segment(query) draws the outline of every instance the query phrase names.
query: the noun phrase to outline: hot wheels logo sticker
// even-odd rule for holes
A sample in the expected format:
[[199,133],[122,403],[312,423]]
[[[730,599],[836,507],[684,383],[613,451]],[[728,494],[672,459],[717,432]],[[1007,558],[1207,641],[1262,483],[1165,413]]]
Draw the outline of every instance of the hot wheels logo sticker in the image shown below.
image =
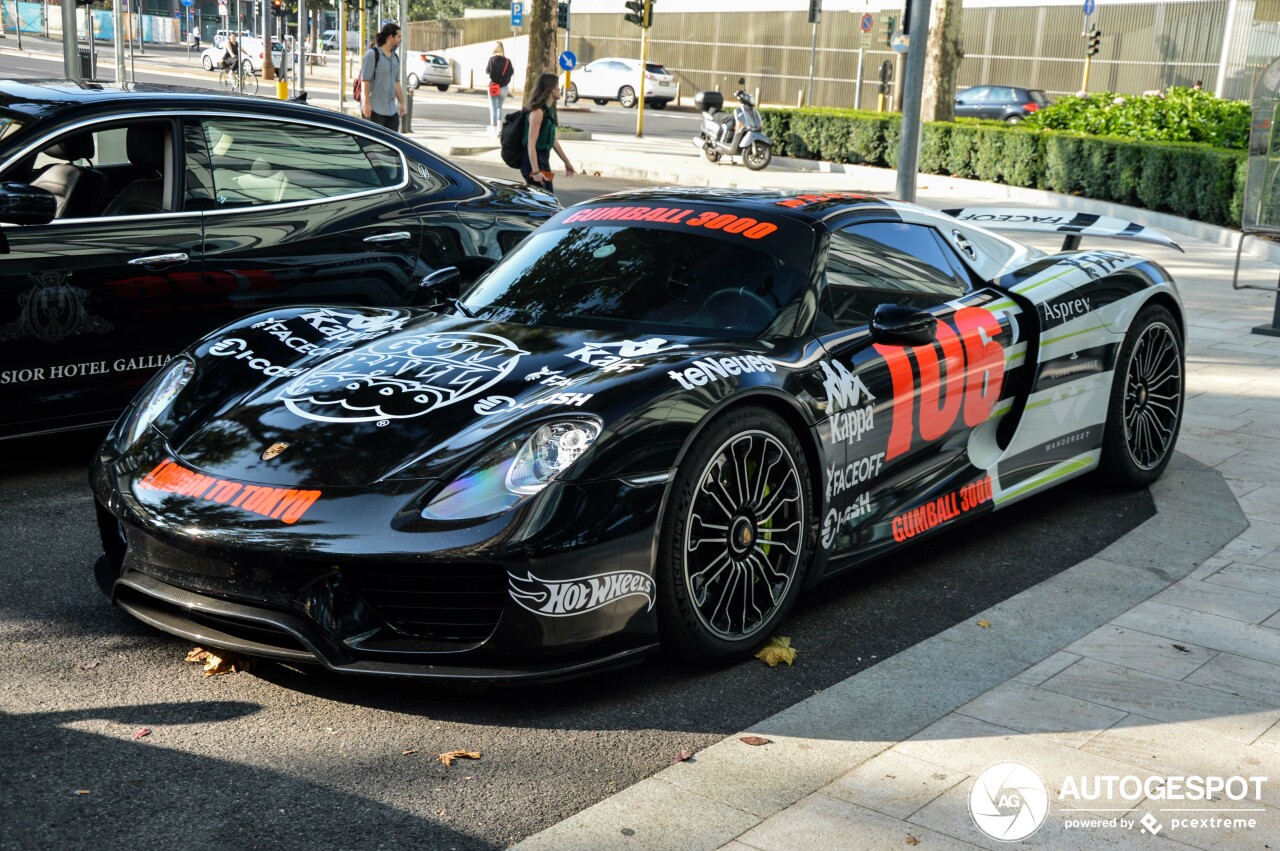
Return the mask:
[[652,610],[655,600],[653,579],[646,574],[636,571],[617,571],[567,580],[544,580],[529,572],[523,578],[515,574],[509,574],[510,595],[519,606],[536,614],[552,617],[564,617],[588,613],[625,597],[638,596],[646,600],[646,610]]
[[437,409],[484,393],[509,375],[526,353],[504,338],[479,332],[443,332],[439,333],[399,335],[379,340],[314,368],[287,385],[278,396],[292,413],[304,418],[323,422],[370,422],[417,417]]

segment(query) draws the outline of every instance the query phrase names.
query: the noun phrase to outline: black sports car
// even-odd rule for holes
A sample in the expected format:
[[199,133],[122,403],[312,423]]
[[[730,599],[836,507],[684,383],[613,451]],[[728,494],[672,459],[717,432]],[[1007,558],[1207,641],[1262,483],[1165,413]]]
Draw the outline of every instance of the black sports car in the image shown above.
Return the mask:
[[1157,263],[1116,251],[1067,251],[1052,257],[989,232],[970,221],[1166,242],[1159,234],[1116,220],[976,210],[946,215],[870,196],[667,191],[617,194],[563,211],[460,294],[438,275],[437,310],[303,307],[263,312],[210,334],[169,364],[133,403],[102,446],[91,473],[105,549],[97,579],[114,601],[147,623],[205,644],[352,672],[482,680],[562,677],[630,661],[659,645],[687,659],[716,662],[739,657],[768,639],[804,586],[1096,468],[1134,487],[1156,479],[1170,458],[1183,406],[1183,319],[1176,289]]
[[128,87],[0,81],[0,438],[111,422],[157,368],[203,333],[250,313],[283,305],[316,302],[390,306],[410,305],[422,276],[437,269],[457,265],[472,279],[559,208],[553,197],[516,184],[473,177],[405,137],[363,121],[307,105],[144,85]]

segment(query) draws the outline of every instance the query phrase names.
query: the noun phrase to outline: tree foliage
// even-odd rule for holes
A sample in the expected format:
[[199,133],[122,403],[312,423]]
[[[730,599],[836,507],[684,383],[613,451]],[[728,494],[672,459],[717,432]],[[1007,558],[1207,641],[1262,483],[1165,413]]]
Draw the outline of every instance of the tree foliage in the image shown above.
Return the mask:
[[1107,91],[1083,96],[1065,96],[1028,117],[1026,125],[1058,130],[1068,130],[1095,136],[1116,137],[1155,142],[1186,142],[1206,144],[1225,149],[1242,150],[1247,147],[1250,122],[1250,103],[1221,99],[1207,92],[1175,87],[1165,95],[1121,96]]

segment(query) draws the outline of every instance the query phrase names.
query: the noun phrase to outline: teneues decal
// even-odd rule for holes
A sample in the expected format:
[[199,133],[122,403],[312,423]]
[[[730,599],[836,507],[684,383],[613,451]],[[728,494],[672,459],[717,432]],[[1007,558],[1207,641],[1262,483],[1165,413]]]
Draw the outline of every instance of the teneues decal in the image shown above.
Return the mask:
[[587,613],[626,597],[639,596],[645,600],[647,610],[651,610],[654,604],[654,583],[652,577],[637,571],[616,571],[584,577],[565,580],[547,580],[537,577],[530,571],[523,578],[517,574],[509,574],[510,594],[517,604],[535,614],[552,617],[563,617]]
[[201,474],[186,468],[171,459],[165,459],[136,483],[139,489],[185,496],[204,501],[227,505],[289,524],[296,523],[321,496],[321,490],[282,488],[245,484]]
[[717,358],[710,357],[697,360],[690,366],[681,371],[668,371],[669,376],[687,390],[729,377],[744,374],[776,371],[776,364],[767,357],[755,356],[733,356]]
[[893,518],[891,525],[894,541],[903,542],[991,501],[993,496],[991,477],[985,477],[979,480]]
[[278,396],[290,411],[302,418],[325,422],[365,422],[412,418],[481,394],[507,377],[526,353],[502,337],[478,332],[444,332],[420,334],[400,334],[376,341],[313,368],[289,383]]

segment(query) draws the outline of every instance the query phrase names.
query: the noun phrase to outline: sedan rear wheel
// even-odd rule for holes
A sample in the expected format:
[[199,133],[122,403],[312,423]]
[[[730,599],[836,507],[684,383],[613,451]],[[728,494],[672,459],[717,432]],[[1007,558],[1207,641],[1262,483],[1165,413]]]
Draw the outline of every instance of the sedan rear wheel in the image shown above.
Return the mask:
[[575,104],[579,98],[578,90],[576,84],[571,83],[568,88],[565,94],[565,104]]
[[716,665],[747,655],[761,645],[787,615],[799,592],[815,536],[811,519],[812,489],[804,453],[788,425],[772,412],[754,407],[733,411],[711,426],[688,453],[676,478],[664,522],[657,572],[660,636],[665,651],[687,661]]
[[1106,476],[1119,485],[1131,488],[1145,487],[1158,479],[1170,460],[1179,430],[1185,393],[1184,374],[1184,355],[1178,326],[1171,313],[1162,305],[1150,305],[1134,319],[1117,358],[1100,467]]

